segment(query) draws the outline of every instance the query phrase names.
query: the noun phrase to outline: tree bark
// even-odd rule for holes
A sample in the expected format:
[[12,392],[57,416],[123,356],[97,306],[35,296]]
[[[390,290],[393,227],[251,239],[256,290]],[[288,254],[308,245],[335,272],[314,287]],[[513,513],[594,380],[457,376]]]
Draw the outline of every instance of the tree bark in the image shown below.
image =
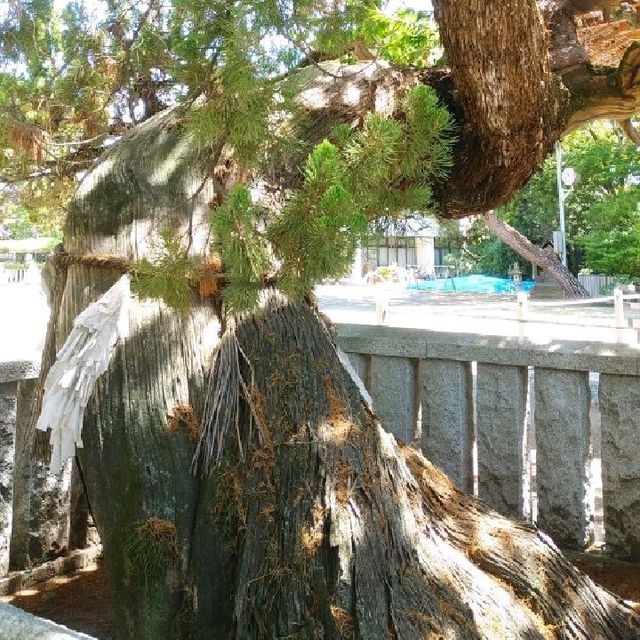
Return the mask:
[[[451,74],[438,72],[428,74],[426,81],[438,89],[442,98],[457,117],[459,141],[455,151],[455,171],[436,190],[442,216],[454,218],[494,209],[506,203],[539,167],[541,158],[551,151],[552,145],[563,133],[596,119],[625,120],[640,111],[640,57],[637,0],[629,3],[549,0],[520,0],[508,3],[490,3],[483,0],[434,0],[435,8]],[[594,8],[600,11],[595,14],[586,14]]]
[[[302,135],[312,144],[328,134],[333,124],[342,121],[356,124],[373,109],[394,116],[399,99],[410,85],[421,82],[432,86],[455,117],[457,139],[452,173],[434,188],[440,215],[447,218],[458,218],[491,210],[507,203],[531,177],[562,134],[595,119],[625,120],[640,111],[640,56],[638,18],[634,12],[619,9],[624,3],[603,2],[599,13],[584,14],[591,3],[544,0],[519,0],[507,3],[478,0],[441,0],[434,2],[449,68],[420,70],[392,67],[376,61],[347,65],[330,62],[296,71],[302,87],[298,101],[308,117]],[[296,179],[298,163],[279,162],[272,169],[273,179],[289,184]],[[631,2],[634,11],[640,3]]]
[[577,279],[557,258],[554,253],[545,250],[533,244],[528,238],[499,218],[495,212],[491,211],[484,215],[484,220],[490,231],[504,242],[517,253],[533,264],[544,269],[562,288],[567,298],[587,298],[591,296]]
[[[177,405],[189,404],[200,417],[207,392],[205,380],[221,327],[211,304],[195,300],[193,309],[182,316],[156,302],[132,300],[129,338],[119,344],[108,372],[99,380],[86,414],[80,460],[105,556],[123,638],[234,638],[238,640],[296,638],[375,640],[441,637],[460,639],[545,638],[633,640],[640,629],[640,615],[594,583],[565,560],[548,538],[530,526],[509,521],[460,491],[418,452],[399,443],[383,429],[343,367],[330,336],[318,316],[304,303],[292,304],[271,293],[263,309],[239,322],[236,333],[253,408],[241,403],[237,433],[228,434],[221,462],[209,475],[193,475],[191,462],[196,447],[189,426],[172,420]],[[83,182],[71,206],[65,239],[66,251],[141,257],[151,252],[157,232],[169,225],[189,235],[193,253],[205,251],[207,207],[214,194],[205,159],[181,138],[179,109],[158,115],[108,151]],[[111,268],[72,263],[67,270],[62,299],[53,313],[59,345],[69,332],[73,318],[119,277]]]
[[635,127],[630,117],[624,120],[618,122],[630,142],[637,146],[640,146],[640,133]]
[[491,208],[490,202],[505,203],[539,166],[564,128],[568,93],[551,69],[548,53],[549,40],[542,16],[534,0],[517,0],[507,3],[499,2],[441,0],[434,2],[442,40],[455,85],[459,117],[458,142],[453,170],[438,190],[439,202],[443,216],[454,217],[470,208],[483,212]]

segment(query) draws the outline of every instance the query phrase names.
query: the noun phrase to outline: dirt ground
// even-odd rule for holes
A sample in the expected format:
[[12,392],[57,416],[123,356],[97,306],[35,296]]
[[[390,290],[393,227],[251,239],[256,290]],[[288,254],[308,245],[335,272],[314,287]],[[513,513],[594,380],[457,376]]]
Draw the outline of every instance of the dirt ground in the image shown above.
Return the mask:
[[13,595],[0,598],[4,602],[8,602],[35,615],[49,619],[75,630],[83,632],[101,640],[113,640],[115,636],[114,612],[106,575],[102,563],[72,573],[68,575],[54,578],[36,587],[19,592]]
[[[66,576],[53,579],[35,589],[28,590],[0,599],[39,616],[47,618],[102,640],[115,640],[115,614],[104,569],[101,563],[99,565],[78,571]],[[589,575],[597,582],[626,600],[640,603],[640,565],[614,562],[604,558],[581,557],[573,560],[574,564]]]
[[636,603],[636,608],[640,611],[640,565],[636,564],[612,561],[607,558],[590,557],[572,558],[573,564],[586,573],[596,582],[625,600]]

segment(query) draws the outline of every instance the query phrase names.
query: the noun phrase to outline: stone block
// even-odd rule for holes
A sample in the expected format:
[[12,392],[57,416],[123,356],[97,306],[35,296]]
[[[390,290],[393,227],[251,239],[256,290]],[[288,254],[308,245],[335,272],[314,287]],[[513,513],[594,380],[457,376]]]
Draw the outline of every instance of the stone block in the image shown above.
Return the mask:
[[0,361],[0,384],[9,382],[13,382],[24,379],[30,379],[37,378],[39,374],[40,363],[29,360],[22,360],[20,361]]
[[422,410],[422,451],[427,458],[446,472],[450,478],[454,482],[464,491],[470,492],[473,487],[473,471],[472,454],[473,432],[472,383],[471,364],[467,362],[433,359],[428,359],[420,361],[420,391]]
[[504,515],[517,517],[522,515],[523,497],[524,445],[528,375],[527,368],[478,363],[476,383],[476,418],[478,461],[478,488],[479,496],[484,502]]
[[348,353],[347,355],[350,363],[357,374],[360,378],[366,388],[368,389],[370,385],[369,374],[369,368],[370,358],[366,355],[355,353]]
[[23,610],[8,604],[0,603],[0,637],[15,640],[96,640],[91,636],[75,631],[46,619],[37,617]]
[[534,415],[536,439],[536,468],[538,503],[538,526],[550,535],[559,546],[572,549],[583,549],[590,539],[588,490],[590,475],[590,392],[588,372],[568,371],[554,369],[536,368],[534,375]]
[[599,395],[602,435],[602,470],[605,538],[607,551],[616,556],[640,560],[640,377],[603,374],[600,378]]
[[408,358],[387,357],[373,356],[371,360],[370,371],[371,386],[370,390],[374,408],[381,420],[384,427],[405,443],[411,443],[415,436],[417,425],[416,377],[417,362]]
[[13,478],[15,442],[15,434],[17,383],[13,382],[0,383],[0,577],[8,572],[9,564],[9,552],[12,524]]

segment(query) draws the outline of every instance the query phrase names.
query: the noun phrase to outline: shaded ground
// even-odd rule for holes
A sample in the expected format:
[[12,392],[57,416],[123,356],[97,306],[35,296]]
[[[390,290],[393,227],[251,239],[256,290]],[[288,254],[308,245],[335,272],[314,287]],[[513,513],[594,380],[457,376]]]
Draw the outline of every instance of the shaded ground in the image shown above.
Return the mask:
[[636,608],[640,610],[640,565],[631,563],[615,562],[607,558],[589,557],[584,556],[579,558],[571,558],[574,565],[587,574],[596,582],[625,600],[637,602]]
[[32,589],[21,591],[11,596],[1,597],[0,601],[7,602],[35,615],[49,619],[102,640],[111,640],[115,638],[114,613],[105,571],[101,563],[67,575],[54,578]]
[[[47,618],[76,630],[89,634],[101,640],[115,640],[115,626],[113,607],[103,566],[101,564],[65,576],[52,579],[37,589],[29,590],[0,599],[39,616]],[[597,582],[626,600],[640,602],[640,566],[635,564],[616,562],[600,557],[590,557],[582,556],[573,560],[574,564],[589,575]]]

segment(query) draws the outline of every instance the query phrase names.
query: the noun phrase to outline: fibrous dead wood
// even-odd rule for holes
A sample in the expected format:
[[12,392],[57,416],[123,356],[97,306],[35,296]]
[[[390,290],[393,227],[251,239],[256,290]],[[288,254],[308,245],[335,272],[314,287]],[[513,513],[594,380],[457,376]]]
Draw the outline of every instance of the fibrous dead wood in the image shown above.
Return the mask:
[[[246,525],[238,546],[238,570],[235,595],[235,638],[276,638],[296,630],[304,637],[350,637],[371,640],[393,637],[409,640],[426,637],[469,638],[590,638],[633,639],[640,630],[640,616],[617,598],[600,588],[566,561],[548,537],[530,525],[510,521],[455,488],[448,478],[414,449],[397,443],[365,406],[351,380],[339,366],[330,338],[312,312],[296,305],[280,304],[268,309],[257,322],[250,319],[238,328],[238,337],[248,358],[256,363],[256,382],[265,386],[266,413],[274,439],[270,465],[253,465],[251,459],[260,444],[245,443],[246,464],[240,466],[245,489]],[[265,385],[275,369],[286,372],[291,383],[270,394]],[[336,414],[353,425],[346,438],[342,423],[336,431]]]

